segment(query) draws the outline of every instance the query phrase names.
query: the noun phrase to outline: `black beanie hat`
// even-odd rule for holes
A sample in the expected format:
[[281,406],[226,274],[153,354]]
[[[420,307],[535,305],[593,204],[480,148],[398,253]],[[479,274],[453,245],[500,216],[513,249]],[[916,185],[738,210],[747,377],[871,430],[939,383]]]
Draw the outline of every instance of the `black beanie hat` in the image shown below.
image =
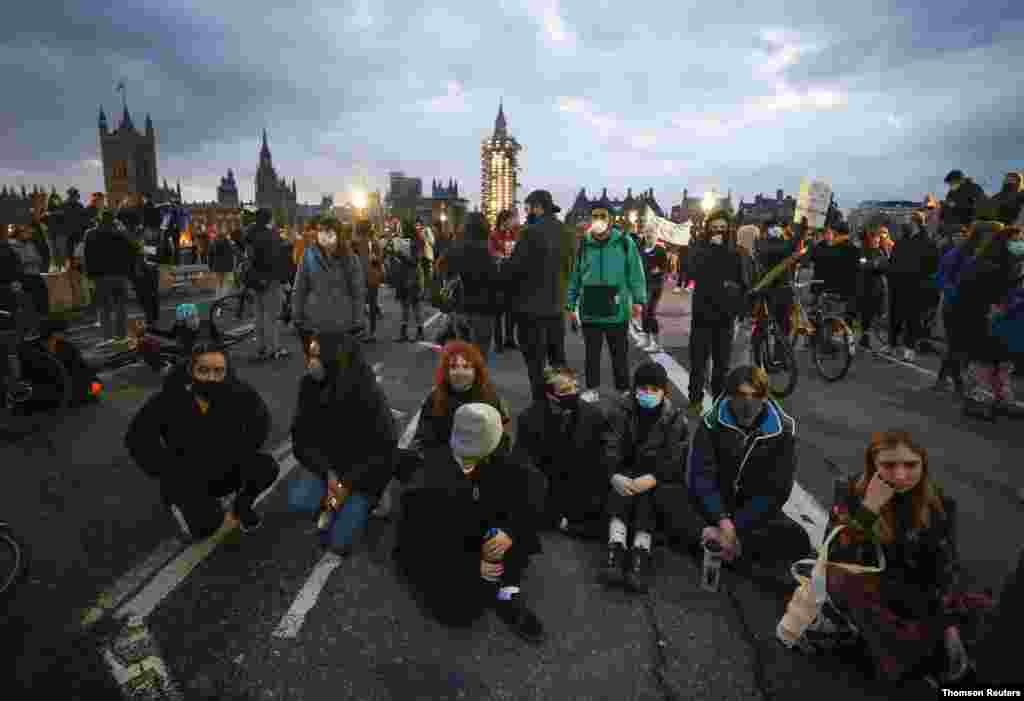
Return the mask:
[[669,378],[667,372],[663,366],[653,361],[647,361],[636,368],[634,375],[634,388],[644,386],[652,386],[660,388],[667,391],[669,383]]

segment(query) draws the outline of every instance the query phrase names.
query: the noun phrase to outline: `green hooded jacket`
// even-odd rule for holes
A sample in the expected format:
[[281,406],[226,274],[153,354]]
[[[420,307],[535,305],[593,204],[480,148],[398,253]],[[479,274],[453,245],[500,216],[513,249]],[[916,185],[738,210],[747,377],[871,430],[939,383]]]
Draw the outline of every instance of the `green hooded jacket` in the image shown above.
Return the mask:
[[647,300],[647,288],[643,263],[633,240],[618,229],[613,227],[607,241],[599,242],[588,233],[581,243],[581,249],[569,281],[567,297],[569,311],[578,311],[582,323],[590,325],[615,325],[627,323],[631,316],[631,304],[645,304]]

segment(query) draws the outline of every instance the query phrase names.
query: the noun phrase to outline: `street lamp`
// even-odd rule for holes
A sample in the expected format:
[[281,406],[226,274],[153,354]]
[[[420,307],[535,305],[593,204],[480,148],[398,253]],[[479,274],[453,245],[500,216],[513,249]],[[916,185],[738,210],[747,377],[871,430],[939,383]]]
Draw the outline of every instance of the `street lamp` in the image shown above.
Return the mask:
[[704,194],[702,200],[701,207],[705,214],[709,213],[715,206],[717,198],[713,191],[709,191]]

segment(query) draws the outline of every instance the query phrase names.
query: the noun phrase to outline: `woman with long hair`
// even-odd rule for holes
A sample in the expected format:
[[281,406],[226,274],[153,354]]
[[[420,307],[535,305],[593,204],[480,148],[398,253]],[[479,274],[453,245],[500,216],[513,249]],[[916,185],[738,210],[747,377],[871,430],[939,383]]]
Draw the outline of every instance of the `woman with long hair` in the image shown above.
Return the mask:
[[834,608],[860,632],[880,680],[892,681],[935,674],[948,684],[963,677],[970,667],[960,629],[973,611],[992,605],[989,597],[965,595],[958,587],[960,567],[955,528],[956,505],[929,476],[928,452],[906,431],[889,431],[875,434],[866,450],[864,472],[846,483],[839,483],[827,533],[839,525],[846,526],[833,542],[828,561],[883,567],[881,574],[854,574],[836,567],[828,568],[827,590]]
[[455,413],[462,405],[475,402],[489,404],[500,412],[506,431],[498,450],[509,450],[511,443],[507,432],[511,419],[510,409],[500,398],[490,379],[486,364],[478,347],[468,342],[456,340],[445,345],[441,355],[441,360],[435,374],[435,385],[423,403],[416,432],[409,449],[422,455],[439,447],[447,447],[450,439]]

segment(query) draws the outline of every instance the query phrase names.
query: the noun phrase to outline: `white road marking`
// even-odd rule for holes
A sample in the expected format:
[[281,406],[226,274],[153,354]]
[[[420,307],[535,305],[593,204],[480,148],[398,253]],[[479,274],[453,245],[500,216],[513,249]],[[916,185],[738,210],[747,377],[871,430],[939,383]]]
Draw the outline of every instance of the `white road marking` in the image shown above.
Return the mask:
[[271,636],[278,638],[296,638],[307,615],[317,602],[318,598],[330,575],[342,563],[342,558],[334,553],[328,551],[317,564],[299,592],[289,609],[284,615]]
[[[824,532],[828,522],[828,511],[808,492],[795,480],[790,496],[783,507],[783,512],[803,527],[808,534],[812,544],[817,548],[824,539]],[[663,351],[650,354],[652,359],[663,366],[673,384],[685,395],[688,390],[690,373],[675,361],[674,357]],[[702,403],[705,412],[711,409],[713,402],[711,395],[705,390]]]
[[104,617],[108,612],[116,608],[129,596],[140,588],[156,571],[164,566],[185,547],[184,543],[175,537],[160,543],[154,551],[139,564],[123,576],[108,589],[101,593],[92,606],[86,610],[81,619],[81,626],[87,629]]

